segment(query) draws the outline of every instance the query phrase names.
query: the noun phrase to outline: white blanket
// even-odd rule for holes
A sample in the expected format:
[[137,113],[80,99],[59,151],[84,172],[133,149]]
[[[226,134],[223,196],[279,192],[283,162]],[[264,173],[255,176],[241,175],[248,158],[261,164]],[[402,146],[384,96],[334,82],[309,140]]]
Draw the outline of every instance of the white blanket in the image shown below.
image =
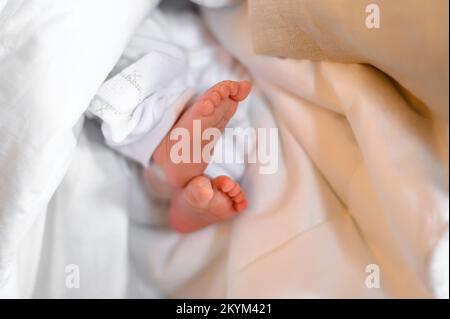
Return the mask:
[[[56,6],[54,1],[18,1],[0,2],[0,73],[11,75],[0,79],[0,288],[0,295],[7,297],[367,297],[427,297],[448,295],[448,122],[424,118],[413,112],[389,80],[379,72],[367,66],[283,60],[254,56],[251,51],[244,6],[203,12],[218,40],[250,70],[255,84],[255,97],[251,105],[255,127],[279,127],[282,151],[279,171],[274,175],[259,175],[257,165],[250,167],[243,184],[250,196],[250,209],[234,221],[185,236],[170,231],[165,224],[166,202],[146,193],[139,167],[105,147],[99,128],[92,122],[80,123],[80,116],[121,53],[133,30],[152,5],[149,1],[106,0],[98,2],[60,0]],[[79,287],[67,285],[72,265],[78,266],[80,278]],[[380,268],[380,287],[376,289],[368,278],[375,264]],[[440,250],[434,247],[440,239]]]
[[48,203],[66,172],[72,160],[79,132],[74,128],[96,91],[119,57],[132,33],[143,17],[157,1],[137,0],[131,5],[125,0],[83,1],[56,1],[51,0],[37,1],[19,0],[7,1],[1,0],[0,5],[0,167],[1,175],[0,194],[0,295],[13,296],[32,296],[40,254],[40,248]]

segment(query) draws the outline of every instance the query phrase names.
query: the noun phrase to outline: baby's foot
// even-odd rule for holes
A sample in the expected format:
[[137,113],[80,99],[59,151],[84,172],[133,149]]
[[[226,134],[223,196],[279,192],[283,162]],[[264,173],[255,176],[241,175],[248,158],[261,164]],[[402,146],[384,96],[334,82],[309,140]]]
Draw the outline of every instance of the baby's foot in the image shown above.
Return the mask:
[[193,179],[181,190],[173,196],[169,213],[169,222],[172,228],[183,233],[191,232],[212,224],[227,220],[233,217],[240,212],[247,208],[247,203],[245,195],[238,184],[231,180],[229,177],[223,176],[218,177],[212,180],[204,176],[198,176]]
[[[250,91],[251,87],[250,83],[246,81],[237,82],[233,81],[224,81],[215,85],[199,98],[199,100],[186,110],[172,128],[171,131],[177,128],[184,128],[188,130],[190,137],[190,163],[176,163],[170,159],[170,150],[178,141],[170,140],[170,131],[157,148],[153,154],[153,159],[158,166],[163,170],[167,179],[172,186],[181,187],[185,186],[191,179],[197,176],[202,175],[208,164],[202,157],[203,150],[210,140],[206,141],[202,140],[200,149],[194,150],[193,132],[194,122],[196,120],[200,121],[202,132],[209,128],[216,128],[223,131],[230,119],[235,113],[238,103],[246,98]],[[200,161],[193,162],[194,155]],[[193,155],[195,150],[199,154]]]

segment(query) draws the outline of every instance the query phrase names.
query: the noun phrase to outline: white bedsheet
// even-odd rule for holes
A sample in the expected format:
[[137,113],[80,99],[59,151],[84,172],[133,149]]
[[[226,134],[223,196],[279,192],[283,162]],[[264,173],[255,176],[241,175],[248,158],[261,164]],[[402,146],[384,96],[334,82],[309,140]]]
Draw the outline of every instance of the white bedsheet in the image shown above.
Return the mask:
[[77,142],[77,133],[73,130],[97,89],[119,57],[132,33],[146,13],[157,1],[135,0],[131,6],[128,1],[118,0],[91,1],[87,0],[76,1],[64,0],[60,1],[46,0],[41,1],[13,0],[0,2],[0,173],[0,296],[31,296],[34,288],[34,281],[40,256],[40,244],[46,217],[47,205],[70,165]]
[[[178,235],[165,226],[165,201],[147,196],[138,167],[103,145],[100,128],[90,121],[80,123],[80,116],[121,53],[134,28],[152,4],[147,1],[101,1],[94,7],[90,1],[74,2],[61,0],[57,6],[50,1],[8,1],[0,13],[0,73],[12,75],[0,79],[0,253],[0,296],[9,297],[304,297],[423,297],[448,295],[448,181],[448,123],[435,119],[426,119],[413,112],[385,76],[367,66],[283,60],[254,56],[251,51],[244,7],[205,12],[209,25],[221,43],[249,69],[255,82],[255,97],[251,104],[256,127],[279,127],[282,150],[280,170],[275,175],[259,175],[257,166],[250,166],[243,184],[250,197],[250,209],[233,222],[211,227],[190,235]],[[368,264],[380,266],[380,288],[371,289],[366,286]],[[80,288],[68,288],[66,267],[75,264],[80,269]],[[439,239],[442,250],[433,250]]]

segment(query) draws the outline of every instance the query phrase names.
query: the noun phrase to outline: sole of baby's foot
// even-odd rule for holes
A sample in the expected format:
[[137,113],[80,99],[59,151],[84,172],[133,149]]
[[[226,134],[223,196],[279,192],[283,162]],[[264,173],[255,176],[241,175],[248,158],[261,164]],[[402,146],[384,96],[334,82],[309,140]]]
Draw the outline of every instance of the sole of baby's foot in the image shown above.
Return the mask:
[[172,228],[179,232],[184,233],[192,232],[210,225],[231,219],[247,208],[247,203],[245,195],[240,186],[228,177],[222,176],[216,178],[212,180],[204,176],[198,176],[193,179],[181,190],[173,196],[169,213],[169,223]]
[[[157,148],[153,154],[153,160],[163,171],[168,181],[172,186],[179,187],[183,187],[192,179],[197,176],[202,175],[208,163],[203,156],[205,146],[211,147],[212,136],[210,140],[205,140],[201,139],[204,131],[211,128],[215,128],[222,132],[238,107],[238,103],[246,98],[251,90],[251,84],[247,81],[224,81],[218,83],[208,90],[191,106],[184,112]],[[188,130],[190,140],[189,161],[179,163],[171,158],[171,148],[180,141],[171,139],[171,132],[178,128],[183,128]],[[201,134],[194,134],[194,123],[201,125]],[[194,141],[193,138],[200,138],[202,141]],[[194,145],[200,145],[200,149],[194,148]]]

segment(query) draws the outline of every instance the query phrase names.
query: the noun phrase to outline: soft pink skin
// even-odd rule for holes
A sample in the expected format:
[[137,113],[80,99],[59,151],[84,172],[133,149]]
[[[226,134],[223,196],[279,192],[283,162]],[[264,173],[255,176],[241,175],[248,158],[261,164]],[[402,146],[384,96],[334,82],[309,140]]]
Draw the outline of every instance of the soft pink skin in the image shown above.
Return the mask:
[[[193,120],[200,120],[202,129],[215,127],[222,131],[235,112],[239,102],[246,98],[250,91],[251,87],[250,83],[246,81],[239,82],[231,81],[222,81],[211,88],[204,94],[190,107],[183,113],[172,129],[179,127],[183,127],[193,133]],[[193,178],[203,174],[208,164],[204,162],[198,163],[175,163],[170,160],[170,149],[176,142],[169,139],[170,132],[162,141],[153,154],[153,160],[164,172],[167,179],[172,186],[177,187],[183,187]],[[209,141],[202,141],[203,148]],[[191,139],[191,148],[194,142]]]
[[[169,140],[170,132],[153,153],[153,160],[163,171],[168,181],[174,189],[169,212],[169,222],[172,228],[182,233],[191,232],[212,224],[232,218],[238,213],[246,209],[247,203],[245,196],[238,184],[224,175],[211,180],[203,174],[208,164],[204,162],[198,163],[174,163],[170,158],[170,148],[177,142]],[[248,95],[251,89],[250,83],[246,81],[237,82],[233,81],[222,81],[211,88],[183,113],[172,129],[179,127],[188,129],[193,137],[193,120],[201,120],[202,130],[213,127],[223,131],[228,122],[234,114],[240,101],[244,100]],[[209,142],[202,141],[202,148]],[[193,143],[191,139],[191,148]]]
[[205,176],[197,176],[190,181],[185,187],[176,191],[172,198],[169,213],[169,223],[172,228],[179,232],[184,233],[195,231],[209,225],[230,219],[247,208],[247,203],[244,192],[241,190],[239,185],[226,176],[221,176],[211,180]]

